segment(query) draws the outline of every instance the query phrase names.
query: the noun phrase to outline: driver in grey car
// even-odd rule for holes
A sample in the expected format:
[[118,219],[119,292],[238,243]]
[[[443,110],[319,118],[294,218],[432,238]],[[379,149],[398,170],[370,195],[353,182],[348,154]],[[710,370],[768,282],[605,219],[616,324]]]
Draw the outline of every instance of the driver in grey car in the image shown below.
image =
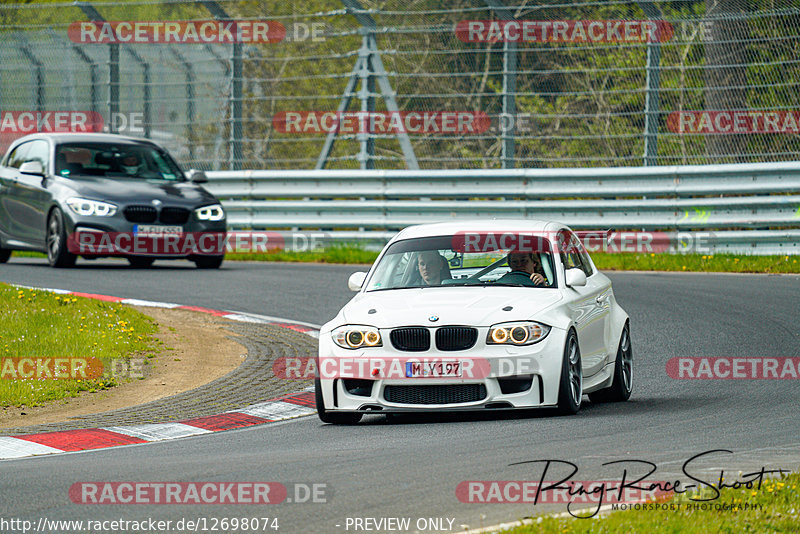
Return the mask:
[[121,170],[125,173],[131,176],[135,176],[139,174],[143,169],[142,161],[138,155],[134,153],[128,153],[121,159],[120,164]]

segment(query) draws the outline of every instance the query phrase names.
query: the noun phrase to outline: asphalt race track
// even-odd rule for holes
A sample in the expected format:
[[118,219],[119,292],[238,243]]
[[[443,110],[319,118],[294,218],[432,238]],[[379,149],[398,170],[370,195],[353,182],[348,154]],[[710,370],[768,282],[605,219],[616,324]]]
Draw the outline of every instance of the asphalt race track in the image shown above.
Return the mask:
[[[518,462],[549,459],[572,462],[580,468],[573,480],[619,480],[623,467],[601,465],[612,460],[643,460],[655,463],[659,469],[646,480],[675,480],[688,459],[711,449],[727,449],[691,463],[688,469],[704,480],[714,481],[724,469],[726,481],[760,469],[800,469],[800,391],[797,380],[674,380],[664,371],[667,359],[682,356],[800,357],[800,276],[663,273],[610,273],[618,300],[631,316],[635,365],[634,392],[628,404],[595,406],[587,400],[577,417],[556,417],[547,412],[399,418],[388,422],[384,416],[367,416],[362,424],[350,427],[324,425],[314,416],[282,423],[158,443],[0,462],[0,517],[8,518],[168,520],[235,517],[278,517],[281,533],[356,532],[346,518],[411,517],[412,528],[418,518],[447,518],[453,520],[453,532],[466,523],[474,528],[551,510],[564,511],[565,505],[463,504],[454,495],[459,482],[470,480],[539,480],[543,464]],[[131,269],[122,261],[80,262],[77,269],[52,270],[39,259],[14,258],[0,268],[0,281],[257,313],[322,324],[352,296],[345,283],[354,266],[227,262],[220,271],[198,271],[189,262],[159,262],[151,269]],[[67,496],[71,484],[82,481],[269,481],[326,485],[327,503],[288,503],[264,506],[230,505],[76,505]],[[641,467],[628,462],[629,473],[642,473]]]

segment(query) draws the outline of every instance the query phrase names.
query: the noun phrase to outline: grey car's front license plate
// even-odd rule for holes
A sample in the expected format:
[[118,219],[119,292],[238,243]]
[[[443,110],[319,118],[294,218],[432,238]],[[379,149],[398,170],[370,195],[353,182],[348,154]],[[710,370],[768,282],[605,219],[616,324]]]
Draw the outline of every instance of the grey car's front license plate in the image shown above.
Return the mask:
[[181,235],[183,234],[183,227],[179,226],[149,225],[134,225],[133,233],[136,235],[152,236]]

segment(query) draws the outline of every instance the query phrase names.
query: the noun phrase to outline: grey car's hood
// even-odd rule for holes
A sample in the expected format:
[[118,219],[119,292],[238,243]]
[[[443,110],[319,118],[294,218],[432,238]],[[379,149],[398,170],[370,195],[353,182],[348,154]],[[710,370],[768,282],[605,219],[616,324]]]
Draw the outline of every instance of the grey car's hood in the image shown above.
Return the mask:
[[76,195],[96,200],[103,200],[116,203],[129,205],[143,202],[148,204],[153,200],[157,199],[169,205],[196,206],[205,203],[215,203],[216,199],[202,187],[191,182],[176,182],[160,180],[130,179],[111,179],[103,177],[77,177],[73,179],[57,178],[62,185],[74,191]]

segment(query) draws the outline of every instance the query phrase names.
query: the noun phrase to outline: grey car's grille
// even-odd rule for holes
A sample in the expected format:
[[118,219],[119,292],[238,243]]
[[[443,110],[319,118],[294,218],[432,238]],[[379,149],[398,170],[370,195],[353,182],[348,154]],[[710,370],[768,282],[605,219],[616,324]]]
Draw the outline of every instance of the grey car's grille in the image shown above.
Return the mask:
[[154,207],[146,206],[133,205],[126,207],[123,211],[124,215],[127,221],[135,223],[151,223],[156,222],[158,213]]
[[122,210],[127,221],[134,223],[153,223],[158,221],[166,225],[182,225],[188,222],[191,211],[185,208],[177,207],[165,207],[161,209],[160,213],[155,207],[142,205],[131,205]]
[[189,209],[177,207],[163,207],[160,213],[160,221],[165,224],[170,225],[184,225],[189,219],[190,213]]
[[453,351],[466,350],[474,346],[477,340],[478,334],[477,329],[471,327],[449,326],[438,328],[435,335],[436,348],[441,351]]
[[454,404],[474,402],[486,399],[487,392],[484,384],[454,384],[452,385],[386,386],[383,394],[385,401],[394,403],[423,405],[430,404]]
[[391,343],[396,349],[401,351],[416,352],[427,351],[430,347],[430,333],[427,328],[419,327],[407,327],[405,328],[398,328],[391,331],[390,336]]

